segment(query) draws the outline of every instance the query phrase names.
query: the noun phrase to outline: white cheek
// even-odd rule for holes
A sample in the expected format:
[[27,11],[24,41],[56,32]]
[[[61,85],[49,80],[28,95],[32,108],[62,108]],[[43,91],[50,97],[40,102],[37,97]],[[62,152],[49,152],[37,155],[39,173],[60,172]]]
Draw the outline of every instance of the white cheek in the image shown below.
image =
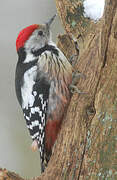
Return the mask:
[[34,103],[35,99],[35,97],[32,93],[33,87],[35,83],[35,79],[37,74],[36,69],[37,71],[37,66],[35,66],[25,72],[24,77],[24,83],[22,87],[21,86],[22,101],[22,108],[25,109],[25,108],[28,109],[28,107],[32,107]]
[[25,46],[25,48],[27,52],[31,52],[32,48],[34,52],[35,51],[43,47],[48,43],[49,39],[49,37],[43,36],[44,37],[40,37],[36,34],[34,34],[26,41]]

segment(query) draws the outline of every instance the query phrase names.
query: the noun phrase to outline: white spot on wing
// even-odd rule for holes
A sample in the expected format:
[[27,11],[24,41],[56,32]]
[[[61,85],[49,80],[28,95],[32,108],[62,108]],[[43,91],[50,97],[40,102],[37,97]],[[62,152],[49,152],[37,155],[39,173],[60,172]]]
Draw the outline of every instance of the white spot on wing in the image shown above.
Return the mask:
[[34,127],[39,125],[39,121],[38,120],[34,120],[36,121],[32,122],[32,127]]
[[42,132],[43,128],[42,124],[39,124],[39,128]]
[[39,94],[39,98],[43,101],[43,94]]
[[35,107],[35,112],[39,112],[39,107]]
[[42,117],[42,111],[39,111],[39,116]]
[[34,114],[35,114],[35,108],[33,106],[31,109],[31,113]]
[[28,120],[29,120],[31,119],[27,116],[24,117]]
[[33,93],[35,97],[37,94],[37,92],[35,91]]
[[42,150],[41,145],[39,149],[41,155],[42,157]]
[[37,137],[39,134],[39,132],[35,133],[32,137],[31,135],[32,139],[36,139],[34,138]]
[[32,125],[27,125],[27,128],[32,130]]
[[45,101],[42,106],[43,111],[46,107],[46,101]]

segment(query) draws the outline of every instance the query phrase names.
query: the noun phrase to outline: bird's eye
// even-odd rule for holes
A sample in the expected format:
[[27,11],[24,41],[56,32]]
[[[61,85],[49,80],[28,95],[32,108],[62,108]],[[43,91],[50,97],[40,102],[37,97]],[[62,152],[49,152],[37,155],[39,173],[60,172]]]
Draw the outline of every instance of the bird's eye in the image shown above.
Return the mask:
[[42,36],[43,35],[43,31],[39,31],[38,34],[38,35]]

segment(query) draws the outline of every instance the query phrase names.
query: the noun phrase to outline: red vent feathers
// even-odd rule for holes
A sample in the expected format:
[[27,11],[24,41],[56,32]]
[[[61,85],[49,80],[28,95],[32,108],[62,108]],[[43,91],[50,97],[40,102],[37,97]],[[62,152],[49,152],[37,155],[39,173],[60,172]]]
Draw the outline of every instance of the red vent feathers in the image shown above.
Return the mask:
[[23,29],[19,34],[16,41],[16,48],[18,52],[18,49],[24,46],[24,44],[28,39],[33,32],[33,31],[39,27],[39,25],[35,24],[33,25],[31,25]]

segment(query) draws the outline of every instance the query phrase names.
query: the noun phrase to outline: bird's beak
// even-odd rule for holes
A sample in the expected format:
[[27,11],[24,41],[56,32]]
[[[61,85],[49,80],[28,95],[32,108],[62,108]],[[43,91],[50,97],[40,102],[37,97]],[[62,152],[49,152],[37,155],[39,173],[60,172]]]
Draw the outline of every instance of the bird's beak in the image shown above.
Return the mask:
[[46,25],[48,28],[49,30],[50,26],[57,15],[56,13],[46,24]]

